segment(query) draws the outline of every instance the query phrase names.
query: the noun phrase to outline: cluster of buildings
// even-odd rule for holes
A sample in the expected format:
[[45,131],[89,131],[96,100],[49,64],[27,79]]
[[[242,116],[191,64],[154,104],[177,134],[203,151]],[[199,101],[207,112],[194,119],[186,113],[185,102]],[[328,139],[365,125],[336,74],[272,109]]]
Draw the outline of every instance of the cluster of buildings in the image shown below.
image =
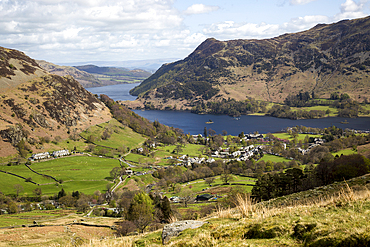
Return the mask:
[[230,152],[229,148],[225,149],[220,149],[212,153],[211,157],[218,158],[227,158],[234,159],[238,161],[245,161],[247,160],[255,154],[257,154],[262,150],[262,146],[258,146],[250,145],[251,146],[241,147],[240,149],[230,153]]
[[32,155],[29,159],[30,160],[36,160],[47,159],[53,157],[55,158],[65,156],[70,155],[70,154],[69,150],[65,150],[67,149],[63,150],[55,151],[51,154],[48,152],[39,153],[33,154]]
[[299,152],[303,154],[304,155],[308,153],[311,149],[317,146],[319,146],[323,144],[324,142],[324,140],[320,138],[315,138],[314,141],[314,143],[310,144],[310,146],[306,149],[298,148]]

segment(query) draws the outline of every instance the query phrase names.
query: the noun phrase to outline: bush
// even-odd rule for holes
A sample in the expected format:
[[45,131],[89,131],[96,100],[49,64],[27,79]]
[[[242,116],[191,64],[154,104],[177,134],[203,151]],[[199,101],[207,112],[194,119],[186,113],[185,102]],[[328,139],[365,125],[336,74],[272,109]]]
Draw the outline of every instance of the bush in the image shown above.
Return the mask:
[[130,233],[135,231],[137,229],[135,224],[131,221],[127,221],[127,220],[120,223],[118,228],[117,229],[116,234],[119,236],[126,236]]
[[51,210],[55,209],[55,206],[49,203],[50,204],[46,204],[45,207],[46,210]]

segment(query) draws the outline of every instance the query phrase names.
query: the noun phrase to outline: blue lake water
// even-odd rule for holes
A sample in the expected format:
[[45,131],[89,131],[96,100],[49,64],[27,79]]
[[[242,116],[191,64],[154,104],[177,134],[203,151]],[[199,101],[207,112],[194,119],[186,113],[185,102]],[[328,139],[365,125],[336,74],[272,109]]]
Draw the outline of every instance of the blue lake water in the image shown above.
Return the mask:
[[136,99],[138,97],[130,95],[129,92],[133,87],[140,85],[140,83],[133,83],[131,84],[120,84],[107,86],[101,87],[97,87],[87,88],[85,89],[94,94],[101,95],[99,94],[104,94],[108,96],[112,99],[116,101],[119,100],[128,100],[132,101]]
[[[202,115],[195,114],[188,112],[175,111],[141,110],[134,110],[135,113],[152,121],[158,120],[160,123],[177,128],[183,129],[185,133],[196,134],[203,133],[204,127],[214,129],[217,134],[221,134],[223,130],[226,130],[228,134],[237,135],[243,131],[245,133],[252,133],[256,131],[260,133],[277,132],[289,127],[298,126],[302,125],[303,126],[319,128],[325,128],[333,125],[342,128],[348,128],[360,130],[370,130],[370,118],[368,117],[352,119],[350,118],[340,118],[336,117],[317,119],[294,120],[277,118],[264,116],[242,116],[238,118],[234,118],[223,115],[212,115],[208,114]],[[87,88],[87,90],[95,94],[105,94],[115,100],[134,100],[136,97],[129,95],[129,90],[138,84],[121,84],[95,88]],[[210,124],[205,124],[211,119],[214,123]],[[348,124],[342,124],[342,122],[347,120]]]

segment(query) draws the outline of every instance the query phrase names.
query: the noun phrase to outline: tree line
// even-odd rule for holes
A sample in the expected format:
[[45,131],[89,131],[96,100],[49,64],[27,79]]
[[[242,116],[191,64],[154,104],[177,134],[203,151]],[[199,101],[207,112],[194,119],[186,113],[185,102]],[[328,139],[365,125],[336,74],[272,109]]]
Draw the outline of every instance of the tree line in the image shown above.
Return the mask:
[[252,195],[260,200],[267,200],[297,192],[311,189],[318,186],[327,185],[337,181],[341,181],[364,175],[370,172],[370,160],[359,154],[352,154],[354,155],[342,156],[328,161],[322,160],[317,166],[309,165],[303,170],[300,168],[294,168],[288,169],[284,172],[263,174],[258,179],[252,190]]

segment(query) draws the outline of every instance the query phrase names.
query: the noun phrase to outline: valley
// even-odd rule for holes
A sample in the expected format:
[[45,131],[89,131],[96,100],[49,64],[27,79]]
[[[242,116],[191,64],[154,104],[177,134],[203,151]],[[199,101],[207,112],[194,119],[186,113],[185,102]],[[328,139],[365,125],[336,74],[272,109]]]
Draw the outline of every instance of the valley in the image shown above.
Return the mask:
[[[185,59],[164,65],[151,76],[146,71],[94,66],[59,67],[45,62],[44,66],[19,51],[0,47],[0,234],[0,246],[238,246],[242,245],[269,246],[366,246],[370,243],[369,226],[370,142],[368,89],[368,22],[367,18],[348,20],[328,25],[324,24],[303,32],[283,35],[272,39],[219,41],[212,38],[205,41]],[[129,91],[139,97],[131,102],[112,99],[108,93],[92,94],[76,78],[89,78],[85,86],[100,86],[99,81],[106,80],[108,84],[144,81]],[[340,38],[331,34],[340,31]]]
[[[20,208],[19,213],[13,214],[9,212],[0,216],[0,225],[6,227],[1,230],[7,237],[2,238],[3,243],[13,244],[15,233],[23,236],[22,245],[36,244],[41,247],[56,243],[67,245],[72,241],[83,245],[90,241],[114,246],[114,244],[144,246],[149,242],[153,245],[161,245],[160,231],[156,231],[155,224],[145,229],[146,233],[128,237],[115,237],[121,226],[120,220],[128,208],[132,196],[150,187],[155,201],[157,193],[172,200],[171,209],[173,216],[178,220],[192,220],[203,219],[209,222],[201,231],[209,235],[206,239],[215,243],[233,245],[234,241],[264,245],[269,245],[271,238],[266,235],[257,235],[249,240],[244,237],[257,224],[262,224],[258,231],[263,233],[267,229],[276,229],[265,234],[271,234],[273,240],[281,239],[290,245],[300,244],[296,237],[290,237],[290,228],[294,226],[295,216],[286,215],[283,204],[294,202],[293,198],[310,198],[313,202],[317,196],[331,195],[335,197],[342,187],[338,183],[333,191],[323,189],[315,196],[310,192],[301,192],[272,200],[280,203],[275,206],[264,209],[248,201],[235,201],[238,194],[245,195],[252,193],[261,175],[276,174],[281,170],[298,169],[307,172],[310,164],[319,162],[318,157],[354,154],[368,152],[368,134],[350,135],[343,133],[346,140],[339,149],[333,141],[325,145],[332,153],[322,150],[315,153],[320,156],[298,155],[293,152],[295,146],[307,146],[310,139],[341,134],[340,129],[293,128],[285,133],[265,134],[262,139],[247,139],[240,142],[241,134],[237,136],[210,134],[206,139],[183,134],[156,122],[148,123],[137,115],[132,115],[131,120],[119,117],[126,109],[108,98],[103,96],[102,101],[111,109],[119,107],[112,112],[113,118],[107,122],[92,126],[76,136],[60,141],[58,145],[74,152],[71,156],[29,162],[33,170],[56,178],[58,182],[52,179],[32,173],[22,162],[3,164],[0,170],[16,174],[28,179],[21,179],[5,173],[0,185],[2,194],[15,198]],[[239,161],[229,155],[238,149],[250,145],[263,145],[263,152],[254,154],[252,161]],[[210,163],[205,162],[197,163],[198,158],[210,159],[215,148],[218,144],[228,154],[223,158],[216,158]],[[295,203],[289,212],[293,215],[307,209],[306,201],[302,200]],[[259,223],[260,208],[270,217],[279,217],[272,223]],[[176,245],[185,240],[195,246],[199,246],[199,242],[191,242],[185,233],[170,241]],[[193,202],[196,195],[211,194],[213,199],[205,202]],[[360,186],[364,180],[357,179],[347,182],[352,186]],[[157,138],[153,139],[149,136],[137,133],[135,129],[147,134],[157,131]],[[311,205],[311,210],[320,216],[324,211]],[[333,234],[335,241],[352,241]],[[303,224],[310,224],[313,220],[308,213]],[[287,143],[290,151],[282,149],[279,143]],[[222,238],[215,235],[216,231],[226,232]],[[241,209],[248,206],[250,210],[250,216]],[[359,213],[367,208],[366,203],[359,207]],[[316,231],[320,231],[323,223],[317,223]],[[31,240],[30,229],[37,234]],[[347,199],[338,196],[336,203]],[[231,235],[227,232],[231,229],[238,229]],[[357,149],[352,148],[351,142],[357,143]],[[358,193],[349,189],[342,193]],[[119,177],[125,181],[118,186]],[[43,150],[51,152],[54,148],[50,147]],[[198,236],[200,230],[191,230]],[[140,126],[134,121],[144,121]],[[97,235],[106,239],[96,240]],[[323,237],[312,237],[318,241]],[[280,223],[280,216],[286,223]],[[327,205],[331,205],[332,201],[326,201]],[[36,205],[40,205],[41,209],[35,209]],[[191,200],[184,202],[189,195]],[[303,132],[317,133],[308,135]],[[238,224],[247,224],[246,228]],[[356,199],[355,204],[363,199]],[[230,206],[237,208],[230,211]],[[150,131],[151,125],[156,128]],[[343,214],[334,217],[345,217]],[[34,182],[40,185],[32,184],[28,181]],[[169,138],[174,135],[178,138]],[[280,228],[274,228],[278,224]]]

